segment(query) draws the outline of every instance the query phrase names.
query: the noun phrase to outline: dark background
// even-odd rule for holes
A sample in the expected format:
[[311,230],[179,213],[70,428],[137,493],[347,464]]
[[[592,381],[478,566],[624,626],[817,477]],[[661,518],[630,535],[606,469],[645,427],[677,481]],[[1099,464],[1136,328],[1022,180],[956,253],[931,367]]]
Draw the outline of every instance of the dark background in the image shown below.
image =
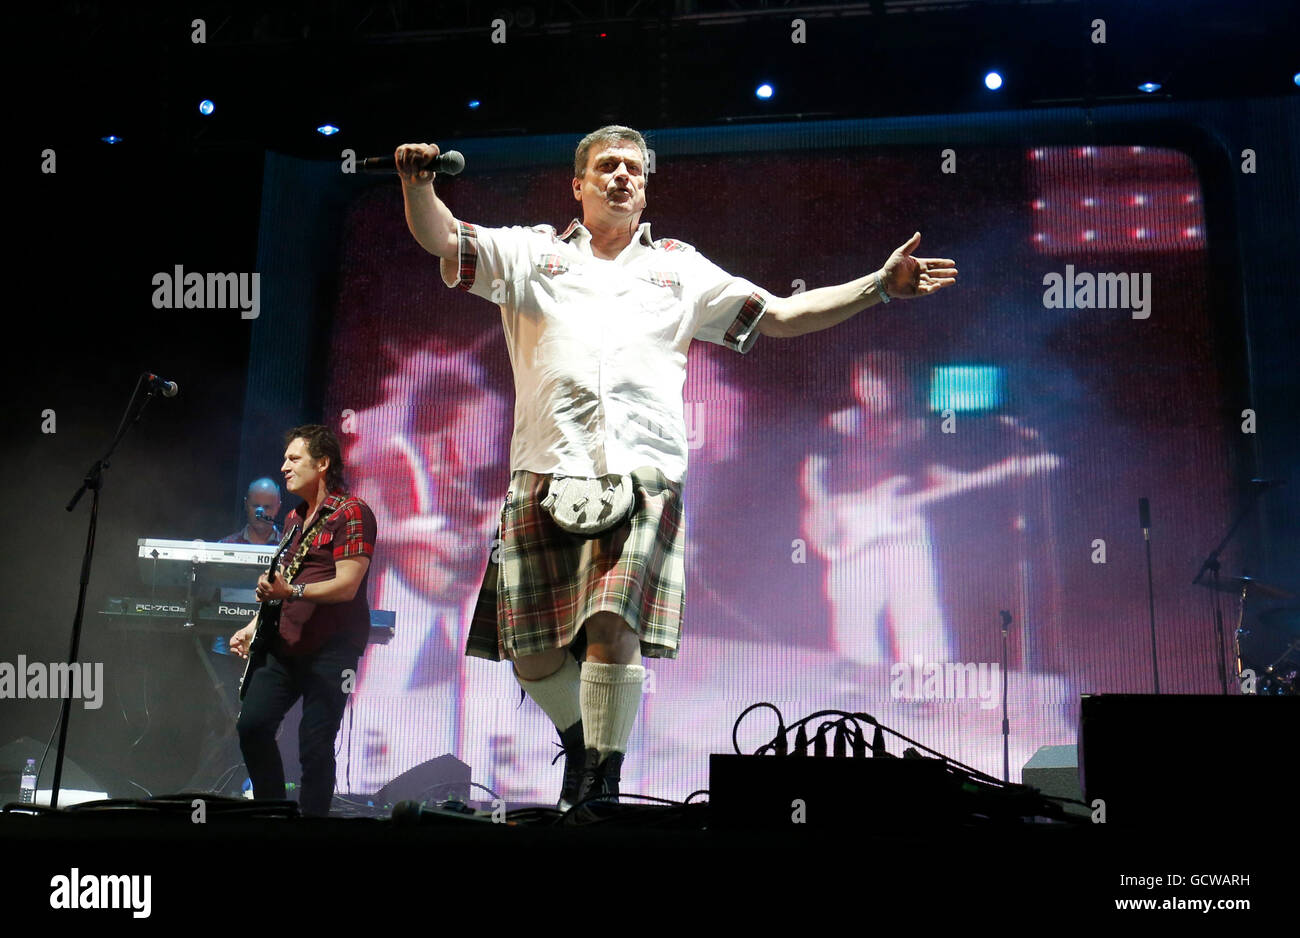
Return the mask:
[[[247,369],[255,331],[234,311],[152,309],[150,277],[159,270],[253,271],[257,263],[264,156],[267,149],[317,159],[390,152],[397,142],[553,134],[568,142],[613,119],[648,130],[712,126],[754,135],[811,120],[876,118],[906,139],[912,114],[948,115],[954,147],[1025,127],[1024,143],[1104,143],[1109,127],[1179,128],[1208,153],[1213,293],[1220,315],[1237,318],[1243,341],[1221,349],[1228,368],[1242,369],[1244,402],[1224,401],[1220,421],[1250,405],[1258,414],[1259,434],[1244,442],[1225,489],[1252,475],[1289,477],[1300,453],[1296,400],[1295,207],[1300,202],[1293,6],[1283,3],[929,3],[865,3],[812,12],[757,3],[537,4],[496,7],[453,3],[194,4],[191,8],[68,2],[20,20],[11,40],[32,76],[10,88],[19,125],[13,135],[11,282],[19,286],[9,311],[4,490],[13,509],[5,540],[0,660],[55,660],[67,653],[89,503],[63,511],[87,466],[104,450],[138,373],[146,368],[179,382],[179,398],[154,402],[112,462],[103,504],[89,606],[133,576],[138,535],[217,538],[237,528]],[[189,644],[105,631],[88,615],[80,657],[132,676],[111,683],[99,712],[74,708],[69,753],[124,793],[144,774],[155,792],[184,782],[200,709],[193,701],[197,671]],[[1270,492],[1243,534],[1250,571],[1294,590],[1299,587],[1300,493],[1294,485]],[[0,739],[49,736],[58,714],[53,702],[2,701]],[[320,417],[321,399],[305,392],[290,410],[266,417],[279,426]],[[1027,133],[1044,107],[1070,117],[1058,141]],[[988,67],[1002,67],[1008,88],[994,97],[979,82]],[[323,349],[294,347],[276,351],[312,370]],[[490,43],[490,21],[500,12],[509,24],[506,44]],[[806,18],[808,43],[790,43],[790,18]],[[776,83],[776,98],[760,103],[751,90],[762,79]],[[1087,41],[1095,17],[1108,23],[1105,46]],[[190,42],[190,20],[207,22],[207,44]],[[327,141],[311,130],[328,119],[345,130]],[[1154,99],[1133,90],[1144,79],[1165,84]],[[1246,147],[1256,152],[1256,174],[1237,170]],[[57,174],[38,170],[47,147],[57,153]],[[210,121],[195,110],[201,96],[218,102]],[[40,432],[46,409],[57,414],[57,434]],[[863,213],[886,194],[861,192]],[[338,287],[327,280],[313,286],[324,297]],[[115,147],[99,142],[109,132],[125,138]]]

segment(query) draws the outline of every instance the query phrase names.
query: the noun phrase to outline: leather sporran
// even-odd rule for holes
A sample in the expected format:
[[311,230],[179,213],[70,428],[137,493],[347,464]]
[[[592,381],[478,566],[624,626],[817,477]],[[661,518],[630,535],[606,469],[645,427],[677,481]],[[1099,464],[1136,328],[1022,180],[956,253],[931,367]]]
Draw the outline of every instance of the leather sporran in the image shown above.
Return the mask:
[[598,537],[621,524],[629,518],[633,509],[633,488],[631,476],[613,474],[597,478],[575,477],[556,475],[550,481],[547,494],[541,505],[563,530],[584,538]]

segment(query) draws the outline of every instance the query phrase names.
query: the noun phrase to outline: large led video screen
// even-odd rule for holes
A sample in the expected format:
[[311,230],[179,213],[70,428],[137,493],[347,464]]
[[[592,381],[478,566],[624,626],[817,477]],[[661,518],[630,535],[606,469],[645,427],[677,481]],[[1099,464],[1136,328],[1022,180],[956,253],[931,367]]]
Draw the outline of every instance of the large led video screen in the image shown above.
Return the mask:
[[[683,240],[724,269],[781,296],[866,275],[918,229],[921,255],[956,259],[960,281],[934,297],[874,306],[835,328],[792,339],[761,337],[746,355],[698,339],[690,346],[683,402],[690,461],[683,481],[688,540],[685,620],[677,658],[646,658],[646,688],[624,767],[622,790],[673,799],[708,786],[708,754],[731,751],[734,718],[755,701],[774,702],[790,720],[827,707],[868,713],[927,746],[1000,777],[1004,677],[1012,780],[1039,746],[1075,742],[1079,693],[1151,690],[1152,670],[1145,555],[1137,499],[1151,498],[1160,686],[1171,692],[1217,692],[1220,655],[1203,592],[1189,581],[1228,523],[1232,487],[1221,413],[1226,394],[1220,321],[1211,315],[1204,193],[1196,161],[1180,149],[1146,146],[966,146],[949,172],[937,147],[838,145],[761,149],[657,148],[644,217],[656,237]],[[410,237],[397,180],[351,190],[338,233],[337,295],[327,317],[323,414],[343,435],[352,488],[375,509],[380,534],[370,576],[370,606],[396,612],[394,640],[369,647],[339,738],[339,791],[370,793],[419,763],[449,752],[470,765],[474,781],[508,801],[555,802],[560,782],[555,730],[501,663],[466,657],[462,650],[507,491],[514,391],[498,307],[443,284],[437,261]],[[580,208],[570,190],[571,164],[467,171],[437,189],[458,219],[486,227],[549,224],[562,231]],[[772,718],[754,715],[739,731],[747,751],[771,738]],[[263,244],[274,246],[274,217],[264,218]]]

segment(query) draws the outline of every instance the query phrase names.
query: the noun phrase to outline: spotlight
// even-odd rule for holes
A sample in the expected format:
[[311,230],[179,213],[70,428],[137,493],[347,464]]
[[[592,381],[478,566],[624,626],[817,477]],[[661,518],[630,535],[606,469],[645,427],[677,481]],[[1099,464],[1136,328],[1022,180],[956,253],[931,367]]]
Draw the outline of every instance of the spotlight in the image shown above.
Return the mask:
[[1300,72],[1298,72],[1293,75],[1293,82],[1298,86],[1300,86]]
[[316,128],[317,132],[326,136],[331,136],[341,131],[340,128],[330,124],[325,124]]
[[112,145],[123,142],[123,138],[111,134],[102,138],[101,137],[102,142]]
[[1153,93],[1160,90],[1163,86],[1159,83],[1147,81],[1137,86],[1138,90],[1147,93]]
[[757,97],[764,100],[772,99],[774,92],[774,87],[769,83],[763,83],[758,86],[755,91],[756,98]]
[[990,71],[984,78],[984,83],[987,89],[995,91],[1002,87],[1003,81],[1002,77],[997,71]]
[[200,113],[205,116],[210,116],[214,110],[214,103],[208,99],[204,99],[199,104],[198,108]]
[[478,109],[481,105],[481,101],[478,99],[472,99],[466,103],[469,109]]

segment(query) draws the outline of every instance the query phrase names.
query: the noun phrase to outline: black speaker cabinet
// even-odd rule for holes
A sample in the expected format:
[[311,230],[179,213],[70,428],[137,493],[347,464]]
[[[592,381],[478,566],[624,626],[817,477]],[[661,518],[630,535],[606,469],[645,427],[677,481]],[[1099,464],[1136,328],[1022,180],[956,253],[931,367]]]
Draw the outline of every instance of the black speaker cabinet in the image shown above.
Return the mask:
[[1179,827],[1211,824],[1276,828],[1294,817],[1300,780],[1295,773],[1295,757],[1300,719],[1300,698],[1275,696],[1163,695],[1100,694],[1082,696],[1079,741],[1083,788],[1087,802],[1103,801],[1106,823],[1127,827]]

